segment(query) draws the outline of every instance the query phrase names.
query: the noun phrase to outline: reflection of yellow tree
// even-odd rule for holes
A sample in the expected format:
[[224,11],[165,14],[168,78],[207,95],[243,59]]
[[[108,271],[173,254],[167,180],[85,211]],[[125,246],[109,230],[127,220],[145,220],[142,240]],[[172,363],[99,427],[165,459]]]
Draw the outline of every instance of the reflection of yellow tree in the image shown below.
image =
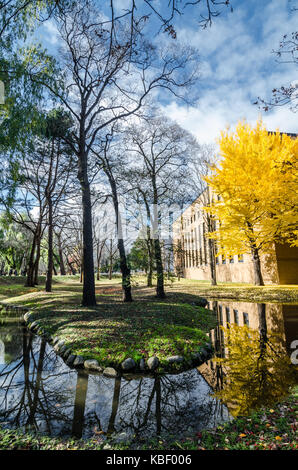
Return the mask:
[[229,407],[230,411],[233,415],[244,415],[257,408],[263,405],[268,406],[273,404],[281,398],[285,397],[289,392],[290,387],[294,384],[297,377],[297,370],[291,363],[281,338],[275,334],[268,334],[263,335],[259,332],[251,329],[246,326],[229,325],[229,328],[222,327],[225,333],[225,344],[228,350],[228,355],[224,358],[217,358],[216,361],[222,365],[225,371],[222,390],[218,391],[215,395],[219,398]]

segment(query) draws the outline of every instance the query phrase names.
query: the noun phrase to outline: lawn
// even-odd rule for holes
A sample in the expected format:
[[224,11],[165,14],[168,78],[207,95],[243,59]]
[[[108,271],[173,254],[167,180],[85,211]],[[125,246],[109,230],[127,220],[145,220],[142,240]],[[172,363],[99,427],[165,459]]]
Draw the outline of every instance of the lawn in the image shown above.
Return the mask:
[[95,359],[103,366],[118,367],[128,356],[138,362],[142,358],[147,359],[152,356],[158,356],[161,370],[168,364],[166,358],[170,356],[183,356],[185,360],[183,365],[174,365],[177,370],[189,367],[192,353],[199,352],[201,348],[208,340],[206,333],[216,324],[213,313],[197,305],[201,297],[259,301],[281,301],[286,302],[298,300],[298,286],[271,286],[259,287],[242,284],[222,284],[212,287],[208,282],[183,279],[179,281],[167,281],[167,298],[159,301],[155,296],[155,289],[145,287],[145,277],[135,276],[133,280],[133,292],[134,300],[131,304],[122,302],[121,279],[117,276],[110,281],[105,277],[96,282],[97,307],[89,308],[80,306],[82,287],[77,276],[55,276],[52,293],[46,293],[44,289],[44,278],[40,278],[40,285],[33,288],[24,288],[24,278],[16,277],[0,277],[0,300],[5,303],[24,305],[34,312],[34,317],[45,332],[52,336],[56,336],[63,340],[66,346],[74,354],[89,359]]
[[[199,350],[208,338],[205,334],[214,326],[215,320],[213,313],[196,305],[201,296],[217,298],[231,298],[240,300],[285,301],[298,301],[298,286],[273,286],[259,287],[244,285],[221,285],[213,287],[205,282],[186,280],[168,282],[166,300],[156,300],[154,288],[147,288],[143,277],[135,277],[133,281],[133,290],[134,302],[130,304],[122,303],[121,280],[117,276],[111,281],[105,278],[96,283],[97,306],[93,308],[80,307],[82,286],[77,276],[54,277],[53,293],[46,293],[42,284],[34,288],[24,288],[24,278],[0,278],[0,300],[5,303],[27,306],[47,332],[62,338],[75,354],[97,359],[103,365],[115,366],[128,356],[136,360],[154,355],[160,357],[163,366],[165,356],[180,354],[189,357],[192,352]],[[259,410],[246,417],[240,417],[213,430],[207,430],[194,436],[179,440],[167,439],[158,439],[142,443],[124,443],[120,444],[103,441],[103,436],[95,436],[87,441],[65,440],[30,434],[19,431],[0,430],[0,449],[103,449],[127,449],[140,448],[156,450],[172,449],[177,450],[252,449],[297,449],[297,388],[290,397],[273,407]]]
[[275,302],[281,302],[285,303],[290,302],[298,302],[298,285],[276,285],[256,286],[252,284],[236,283],[224,283],[220,282],[215,286],[211,286],[208,281],[202,281],[186,279],[181,279],[181,281],[174,282],[173,289],[178,293],[182,292],[195,293],[200,296],[210,298],[245,301],[274,303]]
[[[34,318],[46,333],[60,338],[71,352],[86,359],[96,359],[101,366],[119,368],[121,363],[127,358],[132,358],[135,362],[154,356],[158,357],[160,364],[159,371],[168,365],[167,356],[183,356],[185,362],[171,365],[171,369],[180,370],[191,367],[191,354],[198,353],[208,340],[207,332],[216,324],[213,312],[194,304],[199,303],[199,296],[191,293],[176,293],[171,290],[166,299],[161,301],[156,298],[154,289],[149,289],[142,285],[134,285],[134,301],[130,304],[122,302],[121,283],[119,277],[111,281],[105,279],[96,283],[97,307],[89,308],[80,306],[81,293],[82,287],[77,277],[55,277],[53,293],[47,293],[38,288],[23,295],[23,289],[17,284],[11,285],[10,296],[4,302],[26,306],[33,312]],[[4,292],[8,292],[7,285]]]

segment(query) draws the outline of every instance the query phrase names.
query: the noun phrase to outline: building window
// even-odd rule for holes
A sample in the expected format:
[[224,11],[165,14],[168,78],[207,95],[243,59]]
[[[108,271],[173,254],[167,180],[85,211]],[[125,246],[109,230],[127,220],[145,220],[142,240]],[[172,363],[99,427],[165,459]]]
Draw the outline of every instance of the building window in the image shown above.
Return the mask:
[[220,323],[222,326],[223,322],[222,309],[222,306],[219,306],[219,311]]
[[204,251],[204,264],[207,264],[207,254],[206,237],[206,229],[205,224],[203,221],[202,228],[203,245]]
[[229,256],[229,261],[230,263],[234,263],[234,256],[230,255],[232,256]]
[[221,328],[220,333],[222,346],[224,343],[224,332]]
[[226,322],[229,323],[230,323],[230,308],[228,307],[226,307]]
[[239,324],[239,317],[238,310],[233,309],[235,310],[233,310],[234,314],[234,320],[235,324],[239,325],[237,324]]
[[244,262],[243,255],[244,254],[240,254],[239,256],[238,254],[238,262]]
[[243,321],[244,325],[250,326],[249,325],[249,318],[248,313],[243,312]]

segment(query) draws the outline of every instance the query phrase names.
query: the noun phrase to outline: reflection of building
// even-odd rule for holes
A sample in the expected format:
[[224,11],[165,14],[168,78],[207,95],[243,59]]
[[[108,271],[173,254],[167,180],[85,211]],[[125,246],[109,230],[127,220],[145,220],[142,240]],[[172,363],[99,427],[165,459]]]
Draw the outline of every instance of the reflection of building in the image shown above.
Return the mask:
[[[190,279],[207,280],[211,278],[210,272],[209,241],[207,236],[208,228],[208,222],[206,213],[202,208],[208,204],[209,196],[206,190],[189,206],[173,224],[173,238],[176,249],[175,256],[175,267],[177,274]],[[261,256],[261,268],[263,277],[265,284],[294,284],[298,283],[298,271],[297,267],[298,259],[298,247],[291,247],[285,244],[275,244],[271,253]],[[227,282],[241,282],[254,283],[253,265],[251,255],[249,254],[238,255],[227,257],[221,255],[216,257],[216,273],[218,281]]]
[[[209,308],[214,310],[216,314],[218,322],[218,326],[210,331],[210,338],[216,352],[219,356],[224,357],[228,355],[228,351],[225,345],[225,336],[224,331],[219,326],[228,327],[228,324],[237,324],[240,326],[246,325],[255,330],[260,330],[260,318],[258,304],[246,302],[234,302],[222,300],[224,301],[209,301]],[[292,341],[298,338],[298,305],[266,304],[265,309],[265,315],[268,332],[277,334],[285,344],[289,356],[292,351],[290,347]],[[201,373],[212,388],[216,389],[220,388],[222,378],[220,375],[220,371],[213,360],[209,360],[198,368]]]

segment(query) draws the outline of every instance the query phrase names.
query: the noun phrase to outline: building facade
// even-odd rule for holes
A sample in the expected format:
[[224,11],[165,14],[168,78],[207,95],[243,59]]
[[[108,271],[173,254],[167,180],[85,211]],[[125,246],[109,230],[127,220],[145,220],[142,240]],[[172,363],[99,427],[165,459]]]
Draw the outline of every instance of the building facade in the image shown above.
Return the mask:
[[[207,235],[210,227],[206,212],[202,209],[207,205],[211,195],[206,190],[189,206],[173,224],[174,260],[176,275],[190,279],[205,280],[211,280],[211,265],[210,250],[212,250],[212,246]],[[270,253],[261,255],[261,267],[263,279],[265,284],[298,284],[298,247],[291,247],[285,244],[275,244],[270,251]],[[231,256],[227,257],[214,253],[217,281],[225,282],[246,283],[254,283],[254,275],[252,259],[250,253]]]

